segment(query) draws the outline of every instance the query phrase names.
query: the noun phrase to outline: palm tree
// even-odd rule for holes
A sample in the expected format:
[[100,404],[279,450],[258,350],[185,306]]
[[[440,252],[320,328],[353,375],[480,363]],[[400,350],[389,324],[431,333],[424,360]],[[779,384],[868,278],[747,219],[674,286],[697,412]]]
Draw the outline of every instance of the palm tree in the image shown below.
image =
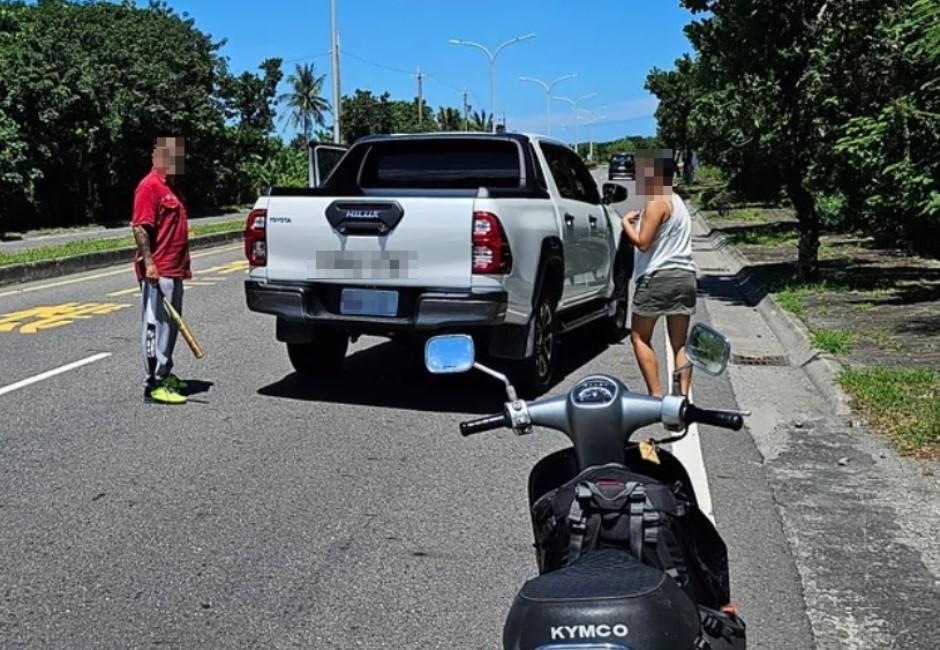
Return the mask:
[[278,97],[278,101],[286,102],[291,111],[285,117],[289,125],[296,128],[301,127],[306,140],[310,141],[313,124],[322,127],[326,124],[324,113],[332,110],[329,101],[321,96],[326,75],[317,76],[314,64],[296,65],[295,73],[289,76],[288,82],[293,90]]
[[472,130],[478,130],[488,132],[492,130],[493,122],[493,116],[487,114],[485,110],[472,112],[471,125]]
[[436,119],[442,131],[460,131],[464,130],[464,122],[463,117],[458,109],[450,107],[440,107]]

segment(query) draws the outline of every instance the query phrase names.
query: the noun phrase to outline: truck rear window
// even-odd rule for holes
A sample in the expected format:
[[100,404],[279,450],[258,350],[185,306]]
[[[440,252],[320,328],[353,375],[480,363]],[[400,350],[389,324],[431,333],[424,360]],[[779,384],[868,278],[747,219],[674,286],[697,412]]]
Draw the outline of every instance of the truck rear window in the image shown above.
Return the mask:
[[364,161],[359,183],[362,188],[413,189],[476,189],[480,187],[501,188],[517,188],[521,183],[519,147],[510,140],[458,139],[440,139],[424,141],[409,138],[409,140],[380,142],[373,144]]

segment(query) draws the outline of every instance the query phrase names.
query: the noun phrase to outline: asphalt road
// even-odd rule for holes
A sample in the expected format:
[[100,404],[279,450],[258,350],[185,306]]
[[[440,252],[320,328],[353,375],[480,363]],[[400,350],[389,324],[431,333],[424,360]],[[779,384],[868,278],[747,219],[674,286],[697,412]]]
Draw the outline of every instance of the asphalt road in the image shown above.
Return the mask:
[[[541,432],[521,440],[506,432],[461,439],[456,424],[468,415],[498,411],[502,400],[501,387],[483,375],[429,378],[411,351],[378,339],[363,339],[353,346],[343,376],[326,389],[313,389],[292,373],[283,346],[275,341],[273,319],[245,310],[240,246],[196,253],[196,279],[185,295],[185,315],[208,354],[196,362],[180,342],[176,354],[178,374],[192,382],[196,393],[185,407],[164,407],[142,403],[142,371],[138,348],[138,303],[130,267],[0,290],[0,622],[0,647],[115,647],[498,648],[503,618],[516,590],[534,571],[525,489],[528,469],[544,454],[564,446],[560,434]],[[729,545],[734,597],[748,623],[750,648],[811,648],[799,579],[751,436],[702,428],[701,443],[718,525]],[[571,336],[564,345],[565,376],[555,393],[591,371],[613,372],[634,388],[642,384],[628,345],[605,346],[593,330]],[[736,407],[729,380],[704,378],[696,382],[697,401],[712,406]],[[70,363],[94,358],[87,364],[16,389],[17,384]]]

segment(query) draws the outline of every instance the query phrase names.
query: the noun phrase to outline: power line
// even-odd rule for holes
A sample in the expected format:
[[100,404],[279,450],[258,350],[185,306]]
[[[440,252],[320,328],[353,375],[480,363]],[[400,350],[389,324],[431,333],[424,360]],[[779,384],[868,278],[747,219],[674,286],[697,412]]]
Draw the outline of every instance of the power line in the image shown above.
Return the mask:
[[316,59],[328,56],[331,54],[331,51],[327,51],[318,54],[301,57],[296,58],[282,61],[285,64],[299,62],[309,60]]
[[361,62],[378,68],[411,76],[413,72],[375,62],[354,54],[347,50],[343,50],[342,55],[349,57]]

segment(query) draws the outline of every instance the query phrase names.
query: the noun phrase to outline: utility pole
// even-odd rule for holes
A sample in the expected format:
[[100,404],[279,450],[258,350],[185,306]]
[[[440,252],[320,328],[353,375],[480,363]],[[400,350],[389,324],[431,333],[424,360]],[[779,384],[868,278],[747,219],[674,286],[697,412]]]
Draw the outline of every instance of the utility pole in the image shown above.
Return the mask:
[[423,119],[423,81],[425,74],[421,70],[420,65],[418,65],[416,75],[418,91],[418,127],[421,128]]
[[331,38],[333,102],[334,125],[333,126],[333,142],[337,144],[341,143],[341,131],[340,127],[341,113],[340,64],[339,47],[339,39],[337,31],[336,8],[336,0],[331,0]]
[[464,127],[464,131],[469,131],[469,125],[468,116],[469,110],[468,95],[468,91],[465,87],[462,94],[463,98],[463,107]]

